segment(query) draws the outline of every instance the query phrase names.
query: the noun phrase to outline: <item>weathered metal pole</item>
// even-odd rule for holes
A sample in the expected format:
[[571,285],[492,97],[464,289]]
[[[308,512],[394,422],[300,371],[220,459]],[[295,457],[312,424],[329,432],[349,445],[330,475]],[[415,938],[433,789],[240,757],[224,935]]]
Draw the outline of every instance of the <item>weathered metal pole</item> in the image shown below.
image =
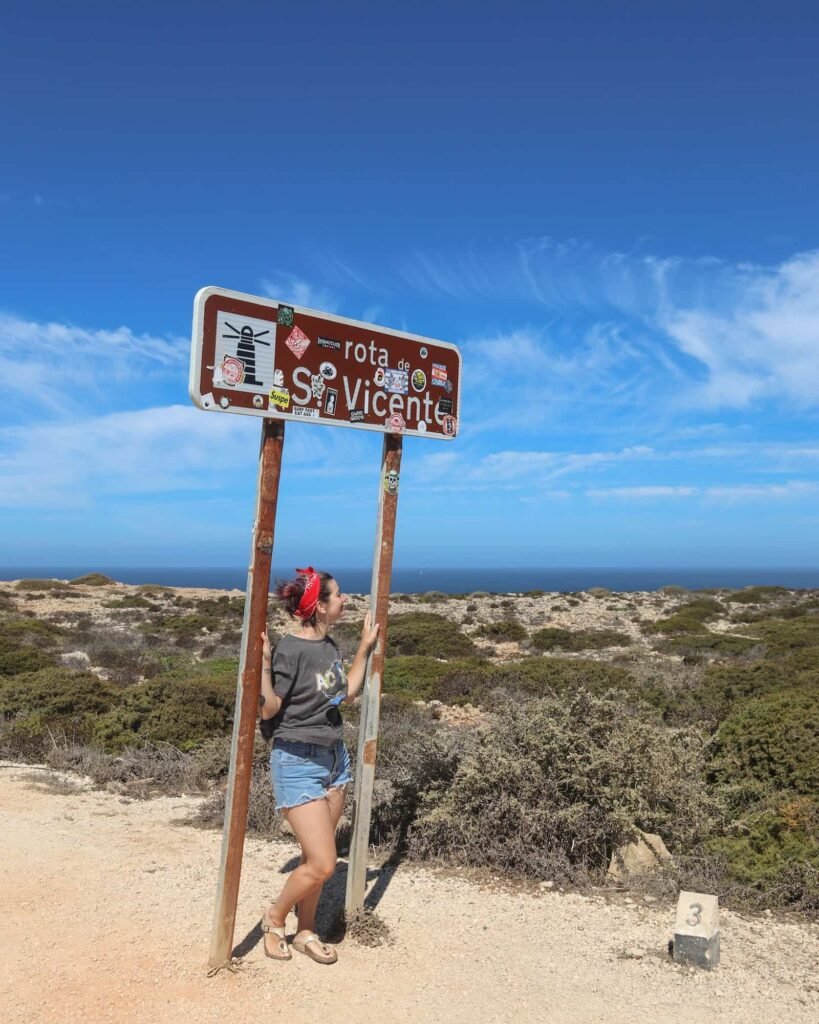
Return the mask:
[[265,630],[276,512],[284,437],[284,422],[265,418],[262,427],[255,516],[248,573],[233,729],[230,766],[226,796],[225,819],[210,950],[209,962],[212,967],[221,966],[230,960],[232,948],[246,825],[260,684],[262,653],[261,633]]
[[387,642],[387,625],[398,495],[398,481],[402,451],[402,439],[400,435],[384,434],[379,492],[378,515],[371,586],[370,609],[380,627],[377,642],[368,659],[362,699],[354,794],[352,833],[349,854],[345,909],[348,920],[363,909],[366,883],[366,875],[382,684]]

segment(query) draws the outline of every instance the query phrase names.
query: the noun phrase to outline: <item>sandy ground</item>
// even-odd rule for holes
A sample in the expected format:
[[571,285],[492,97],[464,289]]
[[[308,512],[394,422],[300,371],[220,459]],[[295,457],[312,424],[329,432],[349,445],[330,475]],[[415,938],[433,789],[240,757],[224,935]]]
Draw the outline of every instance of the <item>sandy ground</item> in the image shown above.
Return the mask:
[[[371,870],[367,896],[390,929],[393,943],[370,949],[348,938],[339,947],[339,963],[329,968],[297,955],[284,965],[264,958],[258,928],[259,913],[294,862],[297,847],[247,840],[236,930],[240,969],[209,977],[206,963],[221,835],[180,824],[196,806],[196,798],[161,798],[143,803],[98,791],[54,792],[54,773],[0,764],[0,1002],[4,1024],[53,1022],[257,1022],[274,1012],[301,1020],[451,1022],[608,1022],[812,1022],[819,1020],[819,926],[722,912],[722,964],[711,974],[674,965],[665,949],[673,929],[674,906],[543,891],[532,894],[491,890],[455,875],[400,866],[389,874]],[[342,898],[346,865],[341,861],[322,913],[328,915]]]

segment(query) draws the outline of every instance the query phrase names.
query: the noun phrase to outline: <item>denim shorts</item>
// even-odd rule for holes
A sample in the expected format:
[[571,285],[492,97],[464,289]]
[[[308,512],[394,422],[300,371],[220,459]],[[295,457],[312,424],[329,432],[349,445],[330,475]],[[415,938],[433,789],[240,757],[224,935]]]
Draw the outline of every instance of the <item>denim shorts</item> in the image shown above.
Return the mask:
[[326,798],[331,789],[342,787],[351,781],[351,765],[349,755],[344,744],[340,739],[333,747],[281,739],[274,742],[270,758],[271,777],[274,791],[276,810],[288,809],[318,799]]

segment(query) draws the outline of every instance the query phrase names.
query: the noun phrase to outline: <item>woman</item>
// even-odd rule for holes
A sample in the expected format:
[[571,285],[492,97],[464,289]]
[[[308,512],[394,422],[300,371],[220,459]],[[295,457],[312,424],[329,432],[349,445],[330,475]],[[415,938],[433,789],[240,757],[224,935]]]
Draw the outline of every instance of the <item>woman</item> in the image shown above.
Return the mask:
[[302,622],[299,629],[282,637],[272,652],[266,631],[263,635],[263,660],[261,690],[261,730],[266,739],[273,739],[270,763],[277,810],[283,811],[302,849],[301,861],[288,879],[278,899],[263,914],[264,950],[268,957],[281,960],[292,959],[285,936],[286,915],[298,904],[298,930],[292,946],[320,964],[336,963],[336,951],[320,941],[314,931],[316,910],[323,884],[333,875],[336,864],[335,831],[344,806],[346,787],[351,780],[349,755],[344,745],[339,704],[355,699],[363,684],[368,652],[377,639],[378,625],[372,626],[370,613],[365,616],[359,647],[349,671],[345,673],[336,644],[327,633],[343,612],[347,598],[331,575],[309,568],[296,570],[298,576],[277,588],[276,595],[289,613]]

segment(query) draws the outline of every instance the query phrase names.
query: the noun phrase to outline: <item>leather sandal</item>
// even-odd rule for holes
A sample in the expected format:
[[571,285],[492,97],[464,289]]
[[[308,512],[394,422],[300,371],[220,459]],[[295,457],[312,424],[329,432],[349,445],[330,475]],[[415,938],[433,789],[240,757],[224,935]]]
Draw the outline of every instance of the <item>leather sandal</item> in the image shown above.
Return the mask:
[[332,964],[336,962],[338,958],[336,951],[331,947],[321,942],[320,938],[314,932],[310,932],[303,940],[293,939],[293,948],[309,957],[316,962],[322,964]]
[[[285,961],[292,959],[292,954],[288,946],[285,935],[285,926],[280,927],[268,925],[263,915],[261,925],[261,929],[264,934],[263,939],[263,945],[265,956],[272,959]],[[268,945],[269,936],[274,936],[276,940],[275,944]]]

